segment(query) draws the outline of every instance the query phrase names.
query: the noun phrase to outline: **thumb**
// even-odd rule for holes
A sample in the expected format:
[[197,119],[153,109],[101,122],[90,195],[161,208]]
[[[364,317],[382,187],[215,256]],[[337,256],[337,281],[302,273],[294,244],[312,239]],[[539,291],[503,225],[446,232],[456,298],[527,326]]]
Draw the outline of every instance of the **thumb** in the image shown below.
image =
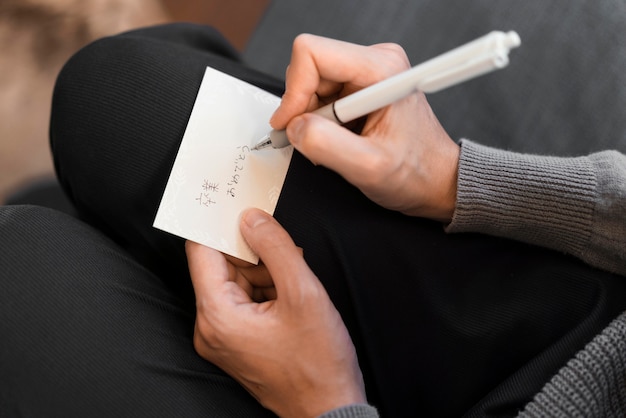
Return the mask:
[[379,156],[377,150],[367,138],[356,134],[346,128],[315,114],[307,113],[293,119],[287,126],[287,135],[290,141],[296,149],[310,160],[316,164],[322,165],[340,174],[350,182],[354,184],[370,171],[365,169],[372,167],[373,160]]
[[261,259],[272,277],[276,289],[277,299],[286,302],[292,301],[296,302],[302,299],[308,290],[317,289],[321,284],[306,263],[299,248],[294,243],[290,236],[274,218],[262,210],[253,208],[244,212],[240,226],[242,234],[252,249]]

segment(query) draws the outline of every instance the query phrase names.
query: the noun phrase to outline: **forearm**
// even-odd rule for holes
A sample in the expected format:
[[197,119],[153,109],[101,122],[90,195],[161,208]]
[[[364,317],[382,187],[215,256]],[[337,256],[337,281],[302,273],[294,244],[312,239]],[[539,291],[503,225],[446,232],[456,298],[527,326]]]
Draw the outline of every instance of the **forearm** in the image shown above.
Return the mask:
[[458,176],[457,205],[452,221],[445,229],[449,232],[479,232],[518,240],[550,248],[571,254],[594,266],[620,274],[626,275],[626,166],[626,156],[616,152],[603,152],[584,157],[569,158],[537,156],[503,151],[479,145],[463,139]]

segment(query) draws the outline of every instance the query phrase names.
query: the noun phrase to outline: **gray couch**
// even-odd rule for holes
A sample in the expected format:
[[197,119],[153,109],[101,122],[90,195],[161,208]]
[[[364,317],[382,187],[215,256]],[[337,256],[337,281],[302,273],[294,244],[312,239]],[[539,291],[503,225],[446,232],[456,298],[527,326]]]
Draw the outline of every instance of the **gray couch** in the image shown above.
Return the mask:
[[436,113],[453,138],[467,137],[482,143],[527,152],[573,155],[611,148],[626,151],[626,3],[622,0],[569,0],[557,1],[535,0],[513,1],[507,0],[274,0],[246,48],[244,58],[253,66],[282,78],[289,59],[291,42],[298,33],[307,32],[364,44],[395,41],[404,47],[414,65],[493,30],[516,30],[520,35],[523,45],[512,53],[510,66],[505,70],[429,96],[429,100]]

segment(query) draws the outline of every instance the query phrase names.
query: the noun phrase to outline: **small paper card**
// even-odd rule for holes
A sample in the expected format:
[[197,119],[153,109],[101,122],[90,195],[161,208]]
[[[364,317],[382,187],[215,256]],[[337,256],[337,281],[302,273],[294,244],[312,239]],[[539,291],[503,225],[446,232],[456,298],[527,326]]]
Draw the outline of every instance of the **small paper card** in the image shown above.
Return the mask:
[[256,87],[211,68],[207,68],[198,93],[187,127],[155,218],[153,226],[186,239],[200,243],[252,263],[258,263],[258,258],[247,245],[239,230],[240,215],[246,208],[257,207],[273,215],[286,176],[293,150],[291,146],[278,150],[270,147],[259,151],[251,151],[252,145],[271,130],[268,121],[281,99]]

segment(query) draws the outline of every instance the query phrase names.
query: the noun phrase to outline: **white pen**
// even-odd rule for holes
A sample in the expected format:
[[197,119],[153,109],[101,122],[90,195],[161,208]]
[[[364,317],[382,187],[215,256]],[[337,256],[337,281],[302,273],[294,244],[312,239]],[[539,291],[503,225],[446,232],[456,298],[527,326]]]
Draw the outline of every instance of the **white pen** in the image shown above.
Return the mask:
[[[407,96],[417,90],[427,93],[432,93],[498,69],[506,67],[509,61],[508,56],[510,50],[521,45],[520,37],[513,31],[506,32],[494,31],[486,35],[416,66],[408,70],[335,101],[312,112],[339,124],[347,123],[384,107]],[[285,130],[272,130],[253,146],[253,151],[269,147],[282,148],[290,144],[287,137]]]

